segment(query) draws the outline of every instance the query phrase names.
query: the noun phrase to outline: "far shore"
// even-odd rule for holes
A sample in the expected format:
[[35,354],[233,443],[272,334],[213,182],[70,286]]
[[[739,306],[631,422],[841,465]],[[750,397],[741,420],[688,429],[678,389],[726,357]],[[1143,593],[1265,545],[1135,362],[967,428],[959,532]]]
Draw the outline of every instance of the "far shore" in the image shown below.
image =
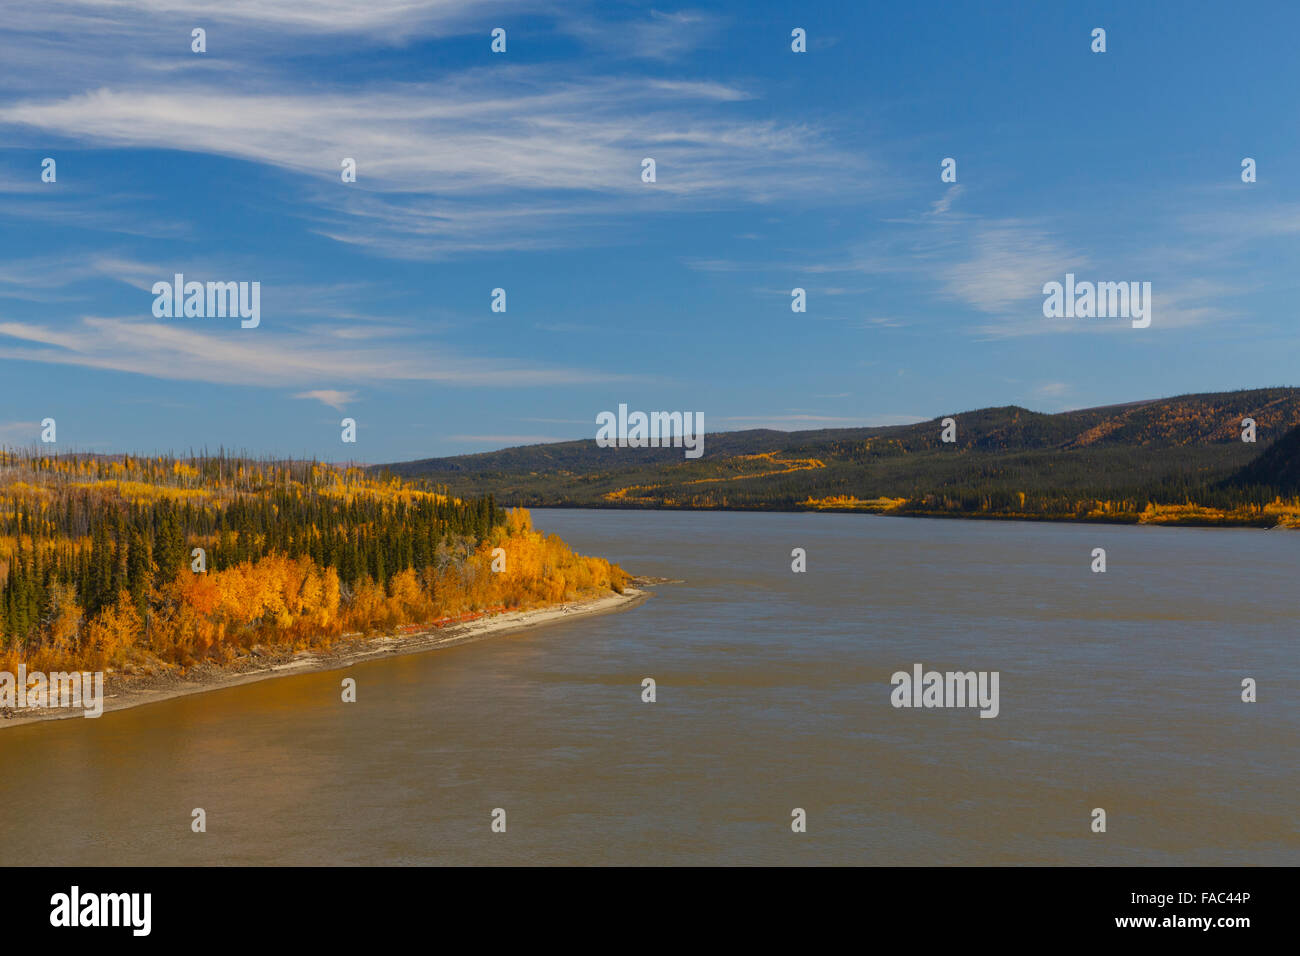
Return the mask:
[[954,511],[883,510],[858,507],[745,507],[729,506],[703,507],[621,503],[617,504],[581,503],[533,503],[519,506],[534,511],[547,510],[697,512],[765,514],[855,514],[875,517],[1069,524],[1100,524],[1138,527],[1279,530],[1300,530],[1300,522],[1288,523],[1275,517],[1256,517],[1248,518],[1188,517],[1160,520],[1141,520],[1141,516],[1129,513],[1112,515],[1075,515]]
[[[138,676],[115,673],[106,675],[103,714],[174,698],[290,675],[342,669],[363,661],[392,656],[417,654],[568,621],[631,609],[647,600],[651,593],[646,589],[666,580],[633,578],[637,586],[627,586],[624,592],[528,610],[506,612],[436,629],[343,641],[328,649],[284,652],[276,656],[260,647],[261,655],[247,657],[229,666],[199,664],[183,676],[172,671]],[[83,708],[62,707],[12,712],[19,715],[0,720],[0,728],[61,719],[103,719],[85,717]]]

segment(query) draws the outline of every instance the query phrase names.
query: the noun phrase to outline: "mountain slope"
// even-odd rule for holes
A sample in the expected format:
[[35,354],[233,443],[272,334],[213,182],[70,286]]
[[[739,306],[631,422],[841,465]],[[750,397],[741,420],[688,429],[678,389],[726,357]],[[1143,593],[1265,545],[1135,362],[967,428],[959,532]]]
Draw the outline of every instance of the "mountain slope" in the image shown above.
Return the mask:
[[1235,487],[1255,487],[1274,490],[1278,495],[1300,495],[1300,425],[1285,434],[1273,444],[1265,448],[1259,456],[1239,471],[1229,480],[1228,485]]
[[[1114,513],[1116,520],[1135,520],[1152,503],[1184,506],[1193,501],[1228,508],[1258,497],[1260,475],[1272,475],[1275,465],[1265,464],[1258,473],[1244,470],[1270,442],[1300,425],[1300,388],[1271,388],[1178,396],[1048,415],[1012,405],[957,413],[957,442],[942,443],[939,419],[910,425],[789,432],[757,430],[708,434],[701,459],[686,459],[679,448],[598,448],[593,440],[518,447],[494,452],[376,466],[406,478],[424,478],[455,493],[492,493],[504,504],[543,506],[725,508],[772,510],[828,508],[924,514],[980,514],[1010,516],[1092,517]],[[1243,418],[1256,420],[1259,439],[1254,445],[1240,441]]]

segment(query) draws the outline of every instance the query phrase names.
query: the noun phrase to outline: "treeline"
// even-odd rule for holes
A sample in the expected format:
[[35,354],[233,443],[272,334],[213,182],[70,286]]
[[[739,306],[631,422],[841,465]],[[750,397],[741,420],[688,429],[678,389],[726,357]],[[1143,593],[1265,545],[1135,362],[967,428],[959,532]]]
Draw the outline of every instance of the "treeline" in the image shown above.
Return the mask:
[[817,461],[822,466],[780,471],[765,467],[752,456],[677,464],[672,468],[595,477],[578,487],[544,487],[537,478],[527,491],[498,482],[493,490],[511,503],[533,506],[573,506],[637,508],[711,508],[737,510],[823,510],[839,507],[835,499],[903,501],[889,509],[895,514],[1122,521],[1151,520],[1152,510],[1199,508],[1206,523],[1257,524],[1271,526],[1300,515],[1300,497],[1294,484],[1240,481],[1236,478],[1258,453],[1257,446],[1246,443],[1149,447],[1114,446],[1003,452],[972,448],[939,447],[901,453],[894,444],[879,442],[871,446],[797,446],[781,453],[779,461]]
[[[260,461],[222,456],[200,459],[57,456],[0,452],[0,657],[12,662],[38,656],[68,664],[123,662],[139,654],[184,663],[205,657],[223,658],[258,641],[321,642],[348,631],[368,631],[498,606],[528,606],[622,586],[625,576],[605,561],[573,555],[558,538],[546,539],[534,532],[526,514],[499,510],[492,496],[457,499],[437,489],[317,463]],[[505,571],[491,571],[491,551],[503,548]]]
[[[472,488],[512,505],[636,508],[715,508],[745,510],[796,510],[832,507],[831,500],[906,499],[893,513],[1146,521],[1154,513],[1210,523],[1285,524],[1300,516],[1300,388],[1270,388],[1180,396],[1048,415],[1013,406],[954,412],[956,442],[944,443],[939,419],[909,425],[784,433],[757,431],[708,434],[703,458],[691,460],[656,449],[596,449],[593,442],[523,447],[498,452],[389,466],[399,473],[436,475],[452,492]],[[1257,441],[1242,441],[1250,420]]]

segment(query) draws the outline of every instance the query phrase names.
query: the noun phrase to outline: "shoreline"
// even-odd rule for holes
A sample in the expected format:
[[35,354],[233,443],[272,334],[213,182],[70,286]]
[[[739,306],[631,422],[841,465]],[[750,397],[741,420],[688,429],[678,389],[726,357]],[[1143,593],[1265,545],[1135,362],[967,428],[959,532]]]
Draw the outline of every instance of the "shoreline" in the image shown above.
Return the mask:
[[864,508],[838,507],[813,508],[791,507],[749,508],[731,506],[721,507],[697,507],[623,504],[613,505],[578,503],[517,505],[531,511],[564,510],[596,511],[603,510],[635,512],[646,511],[773,514],[854,514],[878,517],[1064,524],[1094,524],[1160,528],[1234,529],[1272,531],[1300,530],[1300,525],[1261,519],[1221,520],[1188,517],[1176,520],[1146,521],[1126,515],[1098,516],[1079,516],[990,513],[974,512],[928,512],[904,510],[876,510]]
[[21,716],[0,718],[0,729],[55,720],[98,720],[109,713],[175,698],[287,676],[348,668],[354,664],[385,657],[417,654],[543,627],[566,620],[592,617],[629,610],[645,602],[651,595],[649,588],[662,581],[635,577],[622,594],[615,593],[533,609],[508,612],[435,629],[355,640],[323,650],[296,651],[268,665],[246,670],[203,664],[184,677],[169,673],[125,680],[118,676],[114,686],[106,686],[101,716],[87,719],[83,708],[46,708]]

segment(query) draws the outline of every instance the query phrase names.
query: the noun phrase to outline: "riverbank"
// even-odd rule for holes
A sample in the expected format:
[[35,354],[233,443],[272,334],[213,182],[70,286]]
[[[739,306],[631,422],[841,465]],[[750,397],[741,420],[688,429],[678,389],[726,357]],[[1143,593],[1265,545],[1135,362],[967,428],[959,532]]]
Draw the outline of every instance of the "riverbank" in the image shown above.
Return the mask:
[[1266,530],[1300,530],[1300,508],[1279,508],[1271,506],[1258,513],[1239,513],[1218,511],[1193,505],[1154,506],[1150,512],[1125,512],[1055,513],[947,510],[880,506],[875,498],[852,505],[801,505],[761,507],[706,507],[623,504],[605,505],[587,503],[529,504],[528,509],[535,511],[550,510],[692,512],[707,513],[786,514],[832,513],[909,518],[929,518],[953,520],[1050,523],[1055,524],[1090,524],[1196,528],[1250,528]]
[[[103,710],[107,713],[178,697],[291,675],[341,669],[375,658],[423,653],[498,636],[505,636],[565,621],[629,610],[647,600],[655,584],[670,583],[665,579],[634,577],[622,594],[612,593],[594,598],[521,611],[509,611],[461,623],[407,633],[347,640],[327,649],[274,652],[260,646],[230,665],[201,664],[182,674],[174,668],[143,675],[107,674]],[[0,721],[0,729],[47,720],[85,719],[83,709],[61,707],[32,710],[9,710]]]

